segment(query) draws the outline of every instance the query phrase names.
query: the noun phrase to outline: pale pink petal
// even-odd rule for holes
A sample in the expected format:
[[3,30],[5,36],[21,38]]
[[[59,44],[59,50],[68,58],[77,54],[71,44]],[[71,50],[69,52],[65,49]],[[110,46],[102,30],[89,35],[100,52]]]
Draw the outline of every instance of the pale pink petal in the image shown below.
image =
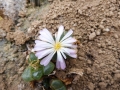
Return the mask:
[[70,43],[66,44],[62,44],[62,47],[71,47],[72,49],[73,45],[74,44],[68,44]]
[[54,46],[52,44],[44,41],[36,40],[35,41],[36,45],[41,45],[39,46],[46,44]]
[[71,57],[76,58],[77,58],[77,53],[76,55],[77,51],[78,50],[66,48],[62,48],[62,51]]
[[65,36],[63,37],[61,41],[62,41],[71,36],[73,32],[72,30],[69,30]]
[[77,49],[77,45],[73,45],[72,48]]
[[59,27],[58,32],[56,38],[56,42],[58,42],[59,41],[62,34],[63,34],[64,28],[62,25],[60,26]]
[[42,48],[39,46],[35,46],[34,49],[36,51],[40,51],[45,49],[47,48]]
[[62,55],[64,58],[65,60],[66,58],[66,57],[64,53],[61,51],[63,50],[60,51]]
[[62,69],[65,69],[66,67],[65,61],[64,60],[60,52],[57,52],[57,61],[59,61],[60,65],[61,70]]
[[38,38],[43,41],[48,42],[52,44],[56,43],[55,42],[51,40],[49,40],[51,39],[43,35],[39,35]]
[[61,42],[63,44],[73,43],[77,41],[75,38],[70,37]]
[[50,61],[55,53],[54,51],[53,53],[51,53],[47,56],[41,60],[40,64],[45,66],[49,64]]
[[62,48],[62,51],[66,53],[77,53],[77,50],[75,49],[66,48]]
[[60,61],[60,65],[62,70],[63,70],[67,67],[66,66],[64,59],[63,61]]
[[57,37],[57,33],[55,33],[55,39]]
[[57,59],[56,65],[57,69],[60,69],[60,63]]
[[36,42],[35,47],[48,48],[53,48],[53,45],[49,43],[43,41],[39,41],[39,43],[37,43]]
[[73,53],[69,54],[69,56],[73,58],[77,58],[77,54]]
[[54,42],[54,40],[52,35],[45,27],[44,29],[39,31],[40,34],[51,41],[53,44]]
[[49,54],[54,52],[54,49],[48,49],[44,50],[36,52],[36,54],[35,54],[38,58],[39,59],[40,59],[44,57]]
[[57,60],[56,65],[57,69],[62,69],[63,71],[66,67],[65,61],[62,62]]
[[67,48],[71,48],[76,49],[77,47],[77,45],[71,44],[67,43],[69,44],[63,44],[60,46]]

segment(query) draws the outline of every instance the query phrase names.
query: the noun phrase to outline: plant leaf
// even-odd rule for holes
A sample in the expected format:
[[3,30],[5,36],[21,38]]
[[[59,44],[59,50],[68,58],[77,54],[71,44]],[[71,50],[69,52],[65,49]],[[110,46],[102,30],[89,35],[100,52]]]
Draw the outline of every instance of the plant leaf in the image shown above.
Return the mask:
[[49,75],[54,69],[55,65],[51,62],[46,66],[43,66],[43,69],[44,75]]
[[28,81],[26,82],[33,81],[34,80],[32,76],[32,74],[33,68],[29,66],[24,70],[24,71],[22,75],[23,80]]
[[39,68],[36,70],[35,70],[32,72],[34,80],[40,80],[40,79],[43,75],[43,68],[41,67]]
[[50,84],[51,89],[54,90],[66,90],[66,88],[62,81],[55,79],[57,80],[52,80]]
[[37,61],[38,59],[32,51],[29,56],[29,63],[33,61]]

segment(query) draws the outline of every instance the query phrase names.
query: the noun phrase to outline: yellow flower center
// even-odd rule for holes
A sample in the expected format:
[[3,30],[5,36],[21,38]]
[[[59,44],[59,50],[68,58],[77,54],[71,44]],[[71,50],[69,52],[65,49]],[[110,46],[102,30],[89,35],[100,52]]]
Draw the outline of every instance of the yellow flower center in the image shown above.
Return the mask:
[[58,42],[54,45],[55,50],[59,50],[61,48],[61,44],[62,43]]

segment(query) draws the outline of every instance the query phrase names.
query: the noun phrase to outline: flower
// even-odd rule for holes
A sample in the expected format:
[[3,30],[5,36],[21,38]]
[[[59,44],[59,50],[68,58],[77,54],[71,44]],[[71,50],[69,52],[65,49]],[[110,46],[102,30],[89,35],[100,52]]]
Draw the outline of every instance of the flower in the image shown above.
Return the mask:
[[55,55],[57,55],[56,67],[59,69],[65,69],[66,67],[66,65],[64,59],[68,58],[67,57],[66,55],[71,56],[69,57],[77,58],[77,53],[76,55],[77,51],[77,45],[74,44],[77,40],[71,36],[73,32],[72,30],[69,30],[65,35],[64,28],[61,24],[61,26],[59,26],[58,32],[54,34],[56,35],[53,37],[51,33],[45,28],[45,29],[39,31],[40,35],[38,36],[39,40],[35,40],[35,44],[36,42],[34,49],[36,52],[36,54],[35,55],[39,58],[37,59],[42,59],[40,63],[42,65],[46,66],[50,61],[53,57]]

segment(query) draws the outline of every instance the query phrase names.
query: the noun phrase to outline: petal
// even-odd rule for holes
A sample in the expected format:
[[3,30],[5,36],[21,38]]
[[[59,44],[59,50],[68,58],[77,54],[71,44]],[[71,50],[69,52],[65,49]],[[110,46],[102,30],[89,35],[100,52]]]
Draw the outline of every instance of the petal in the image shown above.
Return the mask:
[[66,66],[64,59],[63,61],[60,61],[60,65],[62,70],[63,70],[67,67]]
[[66,48],[62,48],[62,51],[71,57],[76,58],[77,58],[77,53],[76,55],[77,51],[78,50]]
[[45,66],[49,64],[50,61],[55,53],[54,51],[53,53],[51,53],[43,59],[41,60],[40,64]]
[[55,33],[55,39],[57,37],[57,33]]
[[35,47],[45,48],[49,48],[53,47],[53,45],[49,43],[42,41],[36,40],[35,43],[36,43]]
[[46,44],[53,45],[49,43],[44,41],[36,40],[35,41],[36,45],[40,45],[43,44],[41,45]]
[[77,47],[77,45],[73,45],[72,48],[76,49]]
[[62,43],[62,45],[60,46],[68,48],[72,48],[76,49],[77,47],[78,46],[70,43]]
[[55,52],[54,51],[53,49],[48,49],[44,50],[36,52],[36,54],[35,54],[38,58],[39,59],[40,59],[51,53]]
[[57,52],[57,61],[59,61],[60,67],[61,69],[65,69],[66,67],[65,61],[64,60],[60,52]]
[[44,29],[39,31],[40,34],[51,41],[53,44],[54,40],[51,33],[45,28]]
[[38,46],[35,46],[34,49],[34,51],[38,51],[46,49],[47,48],[42,48]]
[[43,35],[39,35],[38,38],[43,41],[48,42],[52,44],[56,43],[54,42],[56,41],[52,41],[50,38]]
[[56,65],[57,69],[60,69],[60,63],[57,59]]
[[62,41],[71,36],[73,32],[71,29],[67,32],[67,34],[62,38],[61,42]]
[[62,55],[64,58],[65,60],[66,58],[65,54],[61,51],[60,51]]
[[62,48],[62,51],[66,53],[77,53],[77,50],[75,49],[66,48]]
[[69,56],[73,58],[77,58],[77,54],[73,53],[70,53]]
[[42,41],[38,40],[40,41],[35,42],[37,46],[46,45],[44,44],[51,45],[53,46],[53,45],[47,42],[43,41]]
[[77,41],[75,38],[70,37],[61,42],[63,44],[69,43],[73,43]]
[[58,32],[56,38],[57,43],[59,41],[62,34],[63,34],[64,28],[62,25],[60,26],[59,27]]

